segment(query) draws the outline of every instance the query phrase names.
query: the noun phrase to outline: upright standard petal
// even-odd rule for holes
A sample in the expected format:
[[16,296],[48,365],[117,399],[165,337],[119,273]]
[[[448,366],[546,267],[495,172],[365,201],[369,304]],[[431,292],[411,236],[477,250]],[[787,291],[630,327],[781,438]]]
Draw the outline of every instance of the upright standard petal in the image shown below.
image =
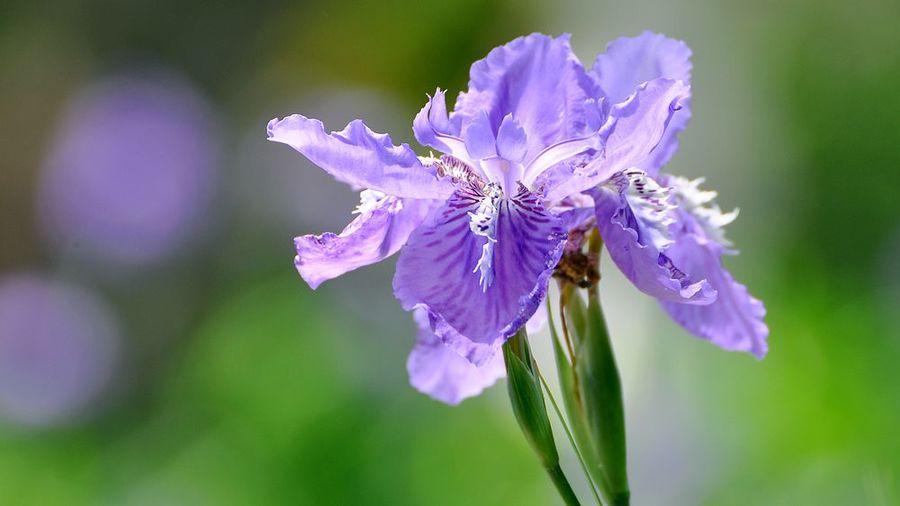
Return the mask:
[[688,276],[693,272],[681,270],[668,256],[668,251],[662,253],[660,239],[654,237],[653,230],[638,217],[625,196],[618,191],[608,188],[599,188],[592,192],[595,202],[597,226],[613,261],[628,279],[641,291],[663,301],[674,301],[691,304],[709,304],[716,298],[716,293],[705,279]]
[[359,120],[352,121],[343,131],[326,134],[322,122],[299,115],[292,115],[280,120],[274,119],[268,123],[267,131],[269,140],[289,145],[340,181],[359,188],[369,188],[392,196],[424,199],[445,198],[454,190],[449,183],[438,179],[434,173],[425,168],[408,145],[394,146],[389,135],[372,132]]
[[598,55],[589,74],[595,78],[604,96],[613,104],[624,101],[640,84],[659,78],[666,78],[690,84],[692,65],[690,58],[692,53],[688,46],[682,41],[669,38],[661,34],[646,31],[635,37],[624,37],[611,42],[607,47],[606,52]]
[[527,137],[526,161],[532,159],[543,149],[558,142],[584,134],[586,127],[585,101],[592,96],[595,86],[570,48],[568,35],[553,38],[540,34],[532,34],[491,50],[487,57],[474,63],[470,72],[469,90],[458,97],[453,117],[465,125],[484,112],[488,113],[493,132],[497,132],[505,116],[510,113],[522,127]]
[[[659,78],[666,78],[681,81],[689,85],[691,80],[691,50],[684,42],[647,31],[636,37],[620,38],[608,45],[606,52],[598,55],[590,74],[594,78],[609,102],[616,103],[623,101],[642,83]],[[691,116],[689,100],[683,101],[681,110],[673,116],[663,138],[652,154],[638,166],[653,176],[674,155],[678,147],[677,135],[685,127]]]
[[323,282],[360,267],[376,263],[396,253],[405,243],[412,231],[422,223],[430,209],[434,208],[441,201],[410,199],[402,199],[390,196],[382,196],[376,201],[368,203],[368,209],[363,209],[361,204],[360,214],[338,235],[331,233],[295,237],[295,266],[302,277],[314,290]]
[[[500,199],[491,236],[477,235],[470,229],[472,217],[479,216],[479,208],[486,197],[475,187],[460,189],[415,232],[401,252],[394,281],[394,293],[406,310],[424,306],[441,321],[431,322],[435,333],[453,350],[477,365],[482,364],[495,354],[505,339],[515,333],[534,313],[546,292],[549,277],[558,261],[566,238],[566,232],[559,219],[545,210],[535,194],[520,186],[515,197]],[[485,263],[486,252],[491,255]]]
[[479,395],[484,389],[491,386],[500,378],[505,376],[505,367],[502,354],[497,353],[480,366],[476,366],[449,348],[432,330],[430,318],[426,309],[417,309],[413,315],[419,328],[416,343],[407,360],[407,369],[411,385],[419,391],[447,404],[456,405],[467,398]]
[[605,148],[601,156],[591,160],[582,167],[575,167],[571,177],[557,179],[556,186],[545,188],[548,200],[555,200],[584,191],[604,182],[614,174],[633,167],[637,167],[648,158],[660,142],[672,117],[681,109],[681,104],[690,97],[690,88],[682,82],[668,79],[656,79],[641,85],[627,100],[611,107],[604,132]]

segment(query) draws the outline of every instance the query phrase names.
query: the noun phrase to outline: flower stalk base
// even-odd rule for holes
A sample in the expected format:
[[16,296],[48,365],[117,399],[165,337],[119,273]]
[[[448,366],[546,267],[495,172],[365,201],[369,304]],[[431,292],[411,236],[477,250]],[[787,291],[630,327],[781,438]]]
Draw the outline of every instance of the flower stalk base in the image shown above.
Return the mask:
[[503,345],[503,353],[508,375],[508,390],[514,413],[522,431],[539,458],[565,503],[570,506],[580,505],[579,501],[560,466],[559,458],[545,404],[540,380],[527,338],[527,333],[523,327]]

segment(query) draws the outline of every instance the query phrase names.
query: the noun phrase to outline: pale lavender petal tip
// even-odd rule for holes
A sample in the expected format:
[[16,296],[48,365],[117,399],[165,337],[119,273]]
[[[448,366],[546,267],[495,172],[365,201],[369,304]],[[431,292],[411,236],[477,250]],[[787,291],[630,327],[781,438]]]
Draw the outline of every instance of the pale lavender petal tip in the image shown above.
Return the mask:
[[621,102],[642,83],[659,78],[666,78],[690,83],[692,67],[691,59],[692,51],[683,41],[669,38],[661,34],[646,31],[635,37],[625,37],[617,39],[609,44],[605,52],[598,55],[589,74],[594,78],[605,96],[613,103]]
[[429,318],[425,309],[418,309],[414,315],[419,330],[416,343],[408,358],[407,367],[410,383],[413,387],[435,399],[450,405],[456,405],[467,398],[479,395],[484,389],[491,386],[500,378],[506,376],[502,353],[495,353],[480,366],[475,365],[453,351],[432,331]]
[[717,243],[708,241],[694,234],[685,234],[677,239],[667,252],[681,265],[697,275],[706,277],[718,294],[716,301],[706,306],[692,306],[663,301],[663,307],[674,320],[690,332],[727,350],[749,352],[761,360],[767,353],[769,329],[764,321],[766,311],[762,302],[750,295],[746,287],[734,280],[732,276],[723,266],[721,260],[722,248]]

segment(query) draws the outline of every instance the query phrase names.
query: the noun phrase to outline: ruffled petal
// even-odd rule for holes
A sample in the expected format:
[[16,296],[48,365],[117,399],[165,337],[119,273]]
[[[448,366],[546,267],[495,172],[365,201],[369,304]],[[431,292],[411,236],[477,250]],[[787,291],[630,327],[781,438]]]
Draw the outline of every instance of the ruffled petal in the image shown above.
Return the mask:
[[[421,226],[414,232],[401,252],[394,281],[394,293],[406,310],[425,306],[455,332],[447,333],[432,325],[437,335],[456,352],[476,364],[482,364],[496,352],[505,339],[515,333],[534,313],[546,292],[549,278],[560,257],[566,235],[559,219],[545,210],[535,194],[521,186],[514,198],[500,200],[490,262],[490,276],[475,274],[483,266],[484,247],[491,238],[474,234],[470,229],[470,213],[476,214],[484,197],[473,189],[460,189]],[[491,281],[482,284],[483,278]]]
[[627,201],[619,192],[606,188],[599,188],[591,193],[595,200],[595,208],[598,228],[613,261],[622,272],[639,290],[662,301],[674,301],[691,304],[710,304],[716,297],[716,293],[705,279],[698,281],[688,275],[689,271],[681,270],[668,256],[668,250],[663,254],[651,239],[648,232],[635,215]]
[[440,205],[440,201],[430,200],[408,199],[386,196],[379,200],[372,209],[362,212],[338,235],[331,233],[301,236],[294,239],[296,251],[295,266],[302,277],[314,290],[323,282],[360,267],[376,263],[396,253],[405,243],[412,231],[424,221],[430,209]]
[[767,338],[769,331],[764,321],[766,311],[762,302],[750,295],[746,287],[736,281],[724,267],[721,260],[724,249],[722,245],[706,236],[693,217],[685,213],[680,213],[680,222],[673,227],[676,231],[674,243],[665,252],[672,260],[696,276],[703,276],[718,293],[716,301],[707,306],[694,306],[663,301],[662,306],[671,317],[688,331],[727,350],[750,352],[758,358],[763,358],[768,350]]
[[276,118],[269,122],[267,129],[268,139],[289,145],[340,181],[359,188],[368,188],[399,197],[427,199],[436,198],[446,198],[454,189],[449,182],[440,180],[422,164],[408,145],[394,146],[389,135],[372,132],[359,120],[352,121],[343,131],[326,134],[320,121],[299,115],[292,115],[280,120]]
[[646,31],[635,37],[624,37],[611,42],[604,53],[598,55],[589,74],[595,78],[604,96],[613,104],[624,101],[640,84],[659,78],[666,78],[690,84],[692,65],[690,58],[692,53],[688,46],[682,41],[669,38],[661,34]]
[[[642,83],[659,78],[666,78],[681,81],[689,85],[691,80],[691,51],[685,42],[647,31],[636,37],[620,38],[609,44],[605,53],[598,55],[590,74],[594,77],[607,100],[616,103],[623,101]],[[677,150],[678,146],[677,134],[683,130],[691,116],[689,99],[682,102],[682,109],[673,116],[663,138],[650,157],[638,166],[653,176],[667,162]]]
[[640,166],[656,148],[662,138],[671,119],[690,96],[690,88],[682,82],[668,79],[656,79],[639,86],[636,92],[625,101],[615,105],[611,108],[607,122],[608,132],[604,133],[605,141],[605,149],[601,157],[591,161],[582,167],[575,167],[570,178],[559,178],[556,186],[546,189],[548,199],[555,200],[589,189],[609,179],[612,175],[625,169]]
[[479,367],[473,364],[450,349],[432,330],[428,310],[418,308],[413,314],[419,329],[416,343],[407,360],[407,369],[411,385],[419,391],[447,404],[455,405],[467,398],[479,395],[485,388],[489,387],[506,374],[502,353],[496,353]]
[[570,48],[568,35],[553,38],[540,34],[532,34],[512,41],[491,51],[486,58],[473,63],[470,73],[469,90],[458,97],[453,116],[465,124],[487,111],[493,131],[497,132],[504,117],[510,113],[524,129],[527,136],[527,153],[524,160],[530,160],[546,147],[569,138],[584,135],[586,127],[585,101],[593,96],[595,86]]

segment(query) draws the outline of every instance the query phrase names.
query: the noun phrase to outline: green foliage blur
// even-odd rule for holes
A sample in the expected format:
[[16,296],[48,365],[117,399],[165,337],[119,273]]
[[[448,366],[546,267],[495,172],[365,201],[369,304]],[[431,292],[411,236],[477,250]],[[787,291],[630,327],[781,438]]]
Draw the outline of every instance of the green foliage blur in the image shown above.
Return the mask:
[[[122,322],[124,355],[115,380],[80,418],[47,428],[0,423],[0,505],[246,505],[269,504],[502,505],[556,504],[555,491],[517,428],[502,384],[457,407],[446,407],[414,391],[406,382],[405,361],[415,328],[390,295],[391,263],[355,271],[312,292],[292,270],[291,237],[348,223],[355,196],[326,176],[313,174],[296,186],[282,186],[295,214],[269,210],[265,180],[289,181],[293,172],[313,170],[296,156],[264,140],[266,120],[295,112],[314,116],[332,105],[341,124],[375,110],[370,127],[412,143],[411,119],[437,85],[454,93],[464,88],[470,63],[511,38],[534,31],[572,33],[574,49],[586,64],[609,40],[649,29],[685,40],[694,50],[693,119],[668,170],[693,177],[706,176],[724,208],[742,208],[728,234],[743,252],[727,265],[769,309],[770,353],[764,361],[722,351],[687,335],[604,264],[604,303],[624,382],[633,504],[681,505],[891,505],[900,502],[900,122],[900,3],[882,0],[853,4],[836,0],[775,2],[575,2],[501,1],[255,2],[6,0],[0,13],[0,273],[43,272],[90,287],[108,301]],[[215,109],[222,150],[207,228],[172,257],[113,278],[58,257],[39,232],[36,189],[57,120],[73,93],[98,78],[144,68],[163,68],[189,79]],[[311,208],[319,190],[341,192],[347,207]],[[566,449],[563,467],[575,477],[579,468]],[[537,351],[537,361],[550,370],[553,355]]]

